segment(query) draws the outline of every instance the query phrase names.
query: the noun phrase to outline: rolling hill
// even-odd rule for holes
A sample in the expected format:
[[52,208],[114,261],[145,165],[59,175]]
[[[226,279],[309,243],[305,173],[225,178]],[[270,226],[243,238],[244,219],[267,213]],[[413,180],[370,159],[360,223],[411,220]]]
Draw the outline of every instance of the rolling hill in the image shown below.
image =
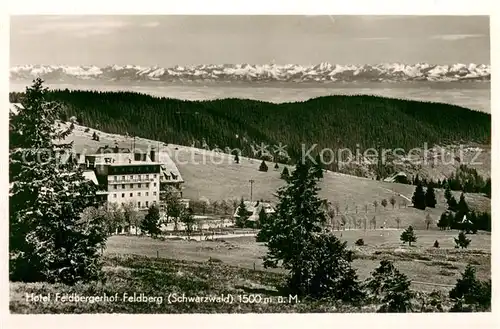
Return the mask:
[[[411,149],[429,146],[467,144],[475,143],[480,145],[489,144],[490,137],[491,115],[452,105],[393,99],[371,96],[333,96],[321,97],[302,102],[276,104],[259,101],[240,99],[228,99],[205,101],[187,101],[154,97],[130,92],[107,92],[58,90],[48,93],[49,99],[61,102],[66,110],[65,120],[74,115],[82,125],[112,133],[134,135],[170,143],[208,149],[221,149],[228,153],[238,148],[243,156],[256,158],[276,156],[279,161],[291,160],[291,164],[301,158],[304,153],[311,149],[313,157],[324,150],[324,161],[330,163],[326,168],[336,171],[367,177],[378,176],[382,178],[401,170],[418,171],[423,168],[406,165],[397,167],[388,161],[384,166],[364,157],[346,166],[338,163],[340,149],[349,149],[354,156],[358,150],[362,152],[370,148],[386,149],[407,154]],[[23,98],[21,93],[11,93],[11,102],[18,102]],[[283,153],[276,154],[278,145],[286,146]]]
[[[257,171],[262,160],[240,157],[240,164],[235,164],[232,155],[173,144],[168,144],[143,138],[135,138],[135,147],[144,150],[153,147],[169,154],[177,166],[185,182],[183,192],[184,197],[194,200],[207,197],[210,201],[233,200],[243,198],[250,199],[250,179],[254,180],[253,187],[253,199],[275,200],[274,192],[285,183],[280,178],[281,171],[285,165],[281,164],[277,171],[271,165],[268,172]],[[418,229],[425,228],[424,220],[428,212],[435,223],[445,208],[443,191],[438,189],[436,193],[438,204],[436,208],[428,208],[424,211],[412,208],[410,200],[415,186],[384,182],[327,171],[320,185],[320,196],[338,205],[346,220],[353,228],[355,222],[362,225],[365,218],[370,221],[375,215],[378,225],[389,227],[397,227],[396,218],[401,219],[400,227],[411,225]],[[126,147],[131,147],[133,143],[132,139],[125,136],[98,131],[100,138],[99,142],[92,140],[93,129],[86,131],[85,126],[75,125],[75,129],[68,139],[74,143],[75,151],[79,153],[90,153],[103,145]],[[466,201],[474,208],[485,211],[490,209],[490,200],[481,194],[466,194]],[[380,206],[382,198],[389,200],[393,196],[398,200],[394,208],[389,204],[386,208]],[[376,200],[379,205],[376,210],[373,204]],[[457,199],[460,193],[454,192]]]

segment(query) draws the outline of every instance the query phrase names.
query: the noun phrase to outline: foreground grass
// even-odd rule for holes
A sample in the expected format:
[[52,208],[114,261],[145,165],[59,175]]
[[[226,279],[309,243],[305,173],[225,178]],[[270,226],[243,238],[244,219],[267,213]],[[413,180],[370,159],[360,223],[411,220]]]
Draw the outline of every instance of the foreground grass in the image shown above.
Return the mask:
[[[60,284],[34,283],[10,283],[10,309],[12,313],[250,313],[309,312],[348,312],[375,311],[374,307],[355,307],[330,301],[313,301],[289,299],[290,296],[278,291],[275,287],[281,287],[284,283],[284,274],[252,270],[230,266],[216,261],[194,262],[166,259],[157,259],[140,256],[105,256],[104,278],[101,282],[68,286]],[[87,302],[76,303],[56,301],[56,295],[77,294],[81,296],[118,296],[117,301]],[[197,296],[201,297],[212,296],[232,296],[233,301],[189,302],[175,302],[173,295]],[[134,294],[157,298],[151,302],[131,302],[122,300],[125,293],[132,297]],[[32,294],[50,296],[52,300],[45,302],[34,302],[26,299],[26,295]],[[238,296],[250,296],[254,296],[250,302],[240,301]],[[282,303],[278,301],[279,295],[283,297]]]

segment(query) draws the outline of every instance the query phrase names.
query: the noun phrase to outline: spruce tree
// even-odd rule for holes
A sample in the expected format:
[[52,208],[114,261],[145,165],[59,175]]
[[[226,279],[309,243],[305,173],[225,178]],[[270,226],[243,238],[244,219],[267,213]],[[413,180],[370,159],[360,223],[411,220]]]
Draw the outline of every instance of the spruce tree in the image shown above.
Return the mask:
[[458,212],[459,212],[465,215],[469,213],[469,208],[465,199],[464,193],[462,193],[459,200],[457,208]]
[[318,172],[318,176],[319,178],[323,178],[323,172],[324,168],[322,159],[320,155],[321,154],[317,154],[317,155],[315,158],[315,162],[314,167]]
[[450,299],[454,302],[451,312],[485,312],[491,310],[491,280],[487,281],[481,281],[476,278],[476,270],[469,263],[462,274],[461,278],[458,279],[454,288],[450,290],[449,295]]
[[451,220],[450,216],[452,217],[453,215],[448,212],[443,212],[441,215],[439,220],[436,226],[442,230],[445,230],[451,227]]
[[236,220],[236,226],[241,228],[247,226],[247,221],[249,217],[249,212],[244,202],[243,198],[242,198],[238,207],[237,214],[238,216]]
[[263,160],[260,165],[259,167],[259,171],[263,172],[267,172],[268,171],[268,167],[264,160]]
[[285,166],[281,174],[281,179],[287,180],[290,176],[288,168]]
[[266,243],[268,251],[264,258],[264,267],[277,267],[279,263],[288,273],[288,287],[291,292],[302,296],[321,297],[327,296],[347,300],[351,300],[361,295],[355,272],[351,267],[352,257],[352,252],[347,249],[345,242],[341,242],[333,235],[324,230],[327,223],[327,213],[322,209],[323,200],[318,197],[318,190],[317,183],[320,178],[319,172],[310,161],[306,160],[298,163],[286,186],[279,189],[277,193],[279,199],[273,219],[261,229],[268,239]]
[[435,208],[435,207],[437,203],[435,194],[434,189],[432,184],[430,184],[425,194],[425,203],[427,207]]
[[403,274],[398,271],[390,260],[382,260],[378,268],[377,268],[371,273],[371,277],[366,281],[366,287],[369,292],[369,299],[373,300],[376,303],[381,305],[377,311],[380,312],[397,312],[399,313],[411,311],[412,308],[411,301],[415,294],[410,288],[411,282],[406,275]]
[[461,231],[458,236],[458,238],[454,238],[455,243],[457,248],[459,247],[463,249],[466,249],[469,245],[471,241],[472,240],[468,239],[463,231]]
[[453,211],[457,211],[457,206],[458,204],[456,200],[452,194],[451,191],[449,184],[446,185],[445,194],[444,194],[446,201],[447,199],[448,210]]
[[56,127],[56,121],[62,112],[60,105],[46,100],[47,91],[41,79],[36,79],[31,86],[26,88],[26,92],[21,102],[22,106],[17,113],[10,116],[10,148],[9,167],[11,184],[9,202],[10,238],[9,242],[10,258],[10,280],[61,282],[70,284],[99,278],[101,266],[99,252],[104,245],[107,234],[103,216],[81,218],[83,211],[89,207],[97,208],[96,187],[91,181],[85,179],[81,168],[73,161],[63,161],[71,151],[72,143],[64,143],[64,139],[70,134],[70,130],[62,131]]
[[402,233],[400,237],[400,240],[404,242],[408,242],[410,247],[412,242],[416,242],[417,240],[417,238],[415,234],[412,226],[410,226],[403,232]]
[[426,207],[426,199],[424,191],[422,186],[420,182],[416,187],[415,191],[412,198],[412,202],[414,207],[418,209],[424,210]]
[[153,206],[149,207],[148,212],[141,223],[140,228],[142,232],[144,232],[149,233],[152,237],[156,237],[157,235],[161,233],[160,226],[160,213],[159,208],[155,205],[151,205]]

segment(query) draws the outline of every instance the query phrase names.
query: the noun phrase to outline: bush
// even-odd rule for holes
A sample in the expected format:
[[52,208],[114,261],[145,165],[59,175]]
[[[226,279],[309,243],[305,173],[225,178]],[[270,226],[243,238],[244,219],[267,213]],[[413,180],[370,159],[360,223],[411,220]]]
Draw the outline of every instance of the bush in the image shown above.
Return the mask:
[[437,240],[435,241],[433,246],[435,247],[433,248],[439,248],[439,243]]
[[362,239],[358,239],[357,241],[356,239],[355,245],[360,246],[364,246],[365,244],[364,245],[364,240]]
[[86,133],[90,132],[90,128],[87,127],[84,131]]

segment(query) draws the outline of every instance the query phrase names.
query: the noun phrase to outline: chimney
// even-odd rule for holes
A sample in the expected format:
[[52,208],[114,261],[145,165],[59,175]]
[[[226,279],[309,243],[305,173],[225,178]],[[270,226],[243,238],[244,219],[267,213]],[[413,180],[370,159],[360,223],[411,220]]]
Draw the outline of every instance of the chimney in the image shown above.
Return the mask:
[[156,162],[156,153],[154,148],[152,148],[150,152],[150,157],[152,162]]

